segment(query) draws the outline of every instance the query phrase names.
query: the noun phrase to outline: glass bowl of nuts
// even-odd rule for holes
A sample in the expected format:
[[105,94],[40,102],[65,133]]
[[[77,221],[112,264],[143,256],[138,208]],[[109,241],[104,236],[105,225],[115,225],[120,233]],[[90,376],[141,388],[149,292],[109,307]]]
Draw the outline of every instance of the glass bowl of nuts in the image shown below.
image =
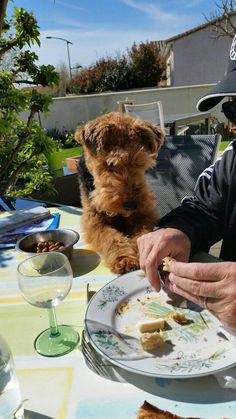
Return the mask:
[[16,246],[16,250],[22,253],[26,256],[32,256],[39,253],[46,253],[54,251],[63,253],[67,256],[70,261],[73,253],[73,247],[75,243],[79,241],[80,235],[76,231],[69,229],[63,228],[59,228],[61,229],[47,230],[30,234],[24,237],[17,241]]

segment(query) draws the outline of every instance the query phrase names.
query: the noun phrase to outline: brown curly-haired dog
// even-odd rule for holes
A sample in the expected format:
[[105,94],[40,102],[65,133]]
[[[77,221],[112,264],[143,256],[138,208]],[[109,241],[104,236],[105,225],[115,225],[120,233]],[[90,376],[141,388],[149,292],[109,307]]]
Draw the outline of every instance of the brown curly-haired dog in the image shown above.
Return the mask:
[[154,205],[155,197],[150,191],[145,179],[145,170],[154,165],[158,151],[163,141],[163,134],[159,127],[147,121],[134,118],[118,112],[111,112],[93,120],[78,129],[75,136],[77,142],[83,145],[83,154],[80,159],[79,180],[83,213],[83,229],[85,233],[85,239],[101,255],[112,272],[121,274],[139,268],[138,250],[136,241],[139,236],[152,230],[158,219],[158,212]]

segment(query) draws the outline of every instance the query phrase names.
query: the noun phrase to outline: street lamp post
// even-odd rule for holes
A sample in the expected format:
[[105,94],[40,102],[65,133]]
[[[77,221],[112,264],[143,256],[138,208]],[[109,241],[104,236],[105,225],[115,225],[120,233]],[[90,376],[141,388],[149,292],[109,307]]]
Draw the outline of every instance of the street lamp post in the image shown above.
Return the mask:
[[46,39],[56,39],[61,40],[65,42],[66,42],[67,46],[68,61],[69,69],[70,79],[72,79],[72,70],[70,57],[69,44],[73,45],[74,44],[66,39],[60,37],[48,36],[47,35]]

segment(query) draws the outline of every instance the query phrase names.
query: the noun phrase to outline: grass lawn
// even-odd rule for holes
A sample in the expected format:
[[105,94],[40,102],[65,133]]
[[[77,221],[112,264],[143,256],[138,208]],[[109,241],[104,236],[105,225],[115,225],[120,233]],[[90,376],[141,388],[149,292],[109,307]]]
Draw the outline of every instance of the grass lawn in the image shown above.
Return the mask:
[[62,169],[62,167],[66,165],[65,158],[70,157],[78,156],[81,154],[82,150],[82,146],[78,144],[78,146],[71,148],[66,149],[62,149],[59,151],[54,152],[50,155],[48,157],[48,163],[49,169],[53,171]]
[[227,147],[230,142],[231,141],[221,141],[219,149],[220,151],[224,151],[226,147]]

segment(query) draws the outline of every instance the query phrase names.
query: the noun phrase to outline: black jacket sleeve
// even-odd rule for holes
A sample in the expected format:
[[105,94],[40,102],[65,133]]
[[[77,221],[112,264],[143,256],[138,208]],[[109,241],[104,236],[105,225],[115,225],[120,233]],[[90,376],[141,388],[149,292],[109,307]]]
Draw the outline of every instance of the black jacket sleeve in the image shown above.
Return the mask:
[[211,245],[222,239],[224,230],[225,219],[225,215],[230,197],[230,184],[235,176],[233,172],[235,167],[235,162],[236,140],[230,144],[222,155],[218,158],[214,164],[206,169],[199,177],[196,184],[193,196],[184,198],[181,205],[162,218],[157,226],[162,227],[169,227],[176,228],[184,232],[190,238],[192,246],[192,253],[201,250],[208,251]]

